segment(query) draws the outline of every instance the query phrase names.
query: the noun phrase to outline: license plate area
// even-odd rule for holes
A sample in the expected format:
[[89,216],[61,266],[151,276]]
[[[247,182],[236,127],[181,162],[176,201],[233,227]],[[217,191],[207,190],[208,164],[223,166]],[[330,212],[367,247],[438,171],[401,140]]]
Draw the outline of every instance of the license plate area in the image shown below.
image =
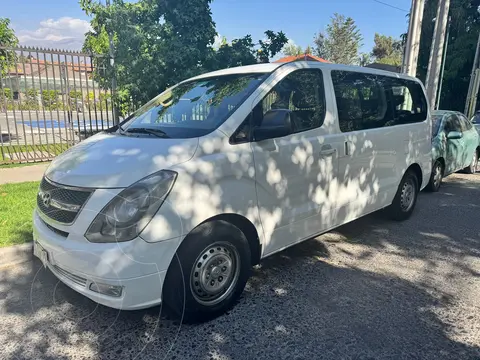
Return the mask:
[[34,255],[39,258],[45,267],[49,261],[49,256],[47,251],[37,242],[35,242],[34,245]]

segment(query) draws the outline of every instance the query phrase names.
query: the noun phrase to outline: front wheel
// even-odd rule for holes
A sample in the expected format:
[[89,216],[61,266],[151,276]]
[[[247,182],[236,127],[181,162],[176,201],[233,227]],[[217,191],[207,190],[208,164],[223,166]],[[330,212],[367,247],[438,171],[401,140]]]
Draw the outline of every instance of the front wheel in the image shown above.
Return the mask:
[[167,309],[173,317],[187,323],[205,321],[215,317],[225,312],[232,306],[242,293],[250,274],[251,268],[251,255],[248,242],[243,233],[235,226],[225,221],[213,221],[202,224],[190,233],[181,244],[174,257],[167,273],[163,288],[163,301]]
[[478,159],[478,154],[476,149],[473,154],[472,162],[471,163],[465,170],[468,174],[473,174],[477,171]]
[[392,203],[387,210],[389,214],[392,219],[398,221],[402,221],[408,219],[411,215],[415,207],[418,195],[419,189],[418,181],[417,177],[413,171],[409,170],[405,174],[401,181],[394,199]]
[[432,171],[430,179],[427,188],[428,191],[435,192],[439,191],[443,176],[443,166],[441,162],[437,160],[434,164],[432,168]]

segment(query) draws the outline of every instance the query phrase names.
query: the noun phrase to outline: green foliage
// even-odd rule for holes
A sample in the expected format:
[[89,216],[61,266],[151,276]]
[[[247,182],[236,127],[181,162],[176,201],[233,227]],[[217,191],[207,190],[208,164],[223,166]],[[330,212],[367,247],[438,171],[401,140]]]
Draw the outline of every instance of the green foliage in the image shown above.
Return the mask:
[[[464,111],[465,104],[478,36],[480,31],[480,16],[477,9],[480,4],[480,0],[451,0],[450,7],[451,25],[445,67],[444,79],[440,101],[440,108],[451,110]],[[417,75],[421,80],[425,82],[435,22],[425,20],[428,19],[433,19],[436,15],[438,4],[438,0],[432,0],[425,3],[424,20],[422,23],[422,28]]]
[[270,58],[274,56],[281,51],[284,46],[288,41],[288,39],[284,33],[280,32],[276,33],[268,29],[265,33],[267,40],[259,40],[260,49],[257,52],[257,57],[258,61],[264,63],[268,63]]
[[327,25],[326,34],[320,33],[314,38],[315,48],[315,54],[333,63],[346,64],[348,65],[357,64],[359,59],[359,50],[362,45],[363,38],[354,20],[349,17],[335,13],[331,19],[331,23]]
[[372,63],[372,61],[371,57],[369,53],[361,53],[360,56],[359,61],[359,65],[364,67]]
[[371,55],[374,59],[375,62],[385,64],[397,66],[401,66],[402,62],[402,40],[397,40],[390,36],[380,35],[382,34],[375,33],[374,42],[375,44],[372,50]]
[[304,54],[304,52],[301,46],[297,45],[294,43],[288,43],[283,47],[282,52],[285,56],[296,56]]
[[63,106],[62,102],[59,99],[59,91],[55,90],[44,90],[43,89],[41,99],[42,97],[42,105],[45,110],[60,110]]
[[[115,56],[115,74],[108,56],[95,58],[95,78],[103,89],[110,89],[113,77],[117,79],[117,101],[120,105],[120,112],[128,111],[132,104],[144,103],[165,89],[187,78],[209,70],[268,61],[268,58],[279,52],[287,40],[285,34],[266,31],[266,40],[259,42],[260,49],[256,51],[252,38],[248,35],[229,44],[225,40],[217,50],[212,47],[216,33],[210,10],[211,0],[139,0],[133,3],[120,0],[113,0],[111,6],[107,8],[100,2],[92,0],[80,0],[81,7],[91,18],[92,31],[86,34],[83,50],[99,54]],[[110,55],[109,34],[111,34],[113,50]]]
[[3,95],[6,99],[4,100],[8,101],[13,99],[13,93],[10,88],[4,88],[2,89],[3,91]]
[[24,94],[25,95],[22,102],[22,108],[25,109],[29,109],[34,110],[39,108],[38,99],[38,92],[37,90],[32,88],[27,88]]
[[[14,32],[10,27],[10,20],[7,18],[0,18],[0,45],[5,46],[14,47],[18,46],[18,40]],[[14,51],[4,50],[0,49],[0,75],[4,76],[8,71],[11,68],[16,66],[16,55]]]
[[82,92],[80,91],[71,90],[69,94],[70,99],[73,101],[83,100],[82,99]]

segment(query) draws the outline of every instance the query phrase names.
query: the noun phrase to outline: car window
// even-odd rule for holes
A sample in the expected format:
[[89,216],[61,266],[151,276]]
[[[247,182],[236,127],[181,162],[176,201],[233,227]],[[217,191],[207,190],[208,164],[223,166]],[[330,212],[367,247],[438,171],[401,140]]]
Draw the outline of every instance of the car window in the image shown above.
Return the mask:
[[294,132],[306,131],[311,129],[320,127],[323,123],[326,111],[322,70],[316,69],[306,69],[292,72],[279,82],[265,97],[259,105],[261,108],[261,114],[265,115],[268,111],[276,109],[286,109],[291,111],[291,116]]
[[256,73],[252,74],[231,74],[189,81],[167,90],[140,108],[131,117],[121,124],[123,128],[129,132],[139,131],[140,128],[163,132],[168,138],[188,138],[206,135],[220,126],[268,76],[268,73]]
[[480,113],[478,113],[471,118],[471,123],[474,124],[480,124]]
[[471,130],[473,126],[472,125],[470,121],[468,121],[466,117],[462,114],[463,115],[458,115],[462,129],[462,131],[466,131]]
[[434,114],[431,116],[432,120],[432,137],[434,137],[438,134],[443,117],[443,115],[438,114]]
[[332,79],[334,87],[340,128],[342,132],[346,132],[390,126],[423,121],[427,118],[427,107],[425,97],[421,86],[415,81],[385,76],[344,71],[332,71]]
[[462,129],[459,118],[455,114],[451,114],[446,118],[444,129],[447,134],[450,132],[455,131],[462,132]]
[[403,79],[388,78],[391,85],[391,93],[394,110],[395,124],[404,124],[424,121],[427,117],[427,103],[421,85],[415,81]]

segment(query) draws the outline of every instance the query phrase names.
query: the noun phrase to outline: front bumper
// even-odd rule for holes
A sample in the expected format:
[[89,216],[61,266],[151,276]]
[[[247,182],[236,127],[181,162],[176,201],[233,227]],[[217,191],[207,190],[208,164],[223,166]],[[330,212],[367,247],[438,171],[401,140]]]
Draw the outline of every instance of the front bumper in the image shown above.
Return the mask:
[[[174,239],[153,243],[148,243],[139,237],[129,242],[101,244],[88,242],[81,234],[69,233],[67,237],[52,230],[52,224],[45,224],[49,219],[42,219],[36,209],[33,216],[33,228],[35,253],[57,278],[76,291],[96,302],[116,309],[131,310],[146,308],[160,304],[163,284],[168,267],[181,239]],[[91,283],[111,285],[122,287],[121,295],[117,297],[106,295],[90,290]]]

